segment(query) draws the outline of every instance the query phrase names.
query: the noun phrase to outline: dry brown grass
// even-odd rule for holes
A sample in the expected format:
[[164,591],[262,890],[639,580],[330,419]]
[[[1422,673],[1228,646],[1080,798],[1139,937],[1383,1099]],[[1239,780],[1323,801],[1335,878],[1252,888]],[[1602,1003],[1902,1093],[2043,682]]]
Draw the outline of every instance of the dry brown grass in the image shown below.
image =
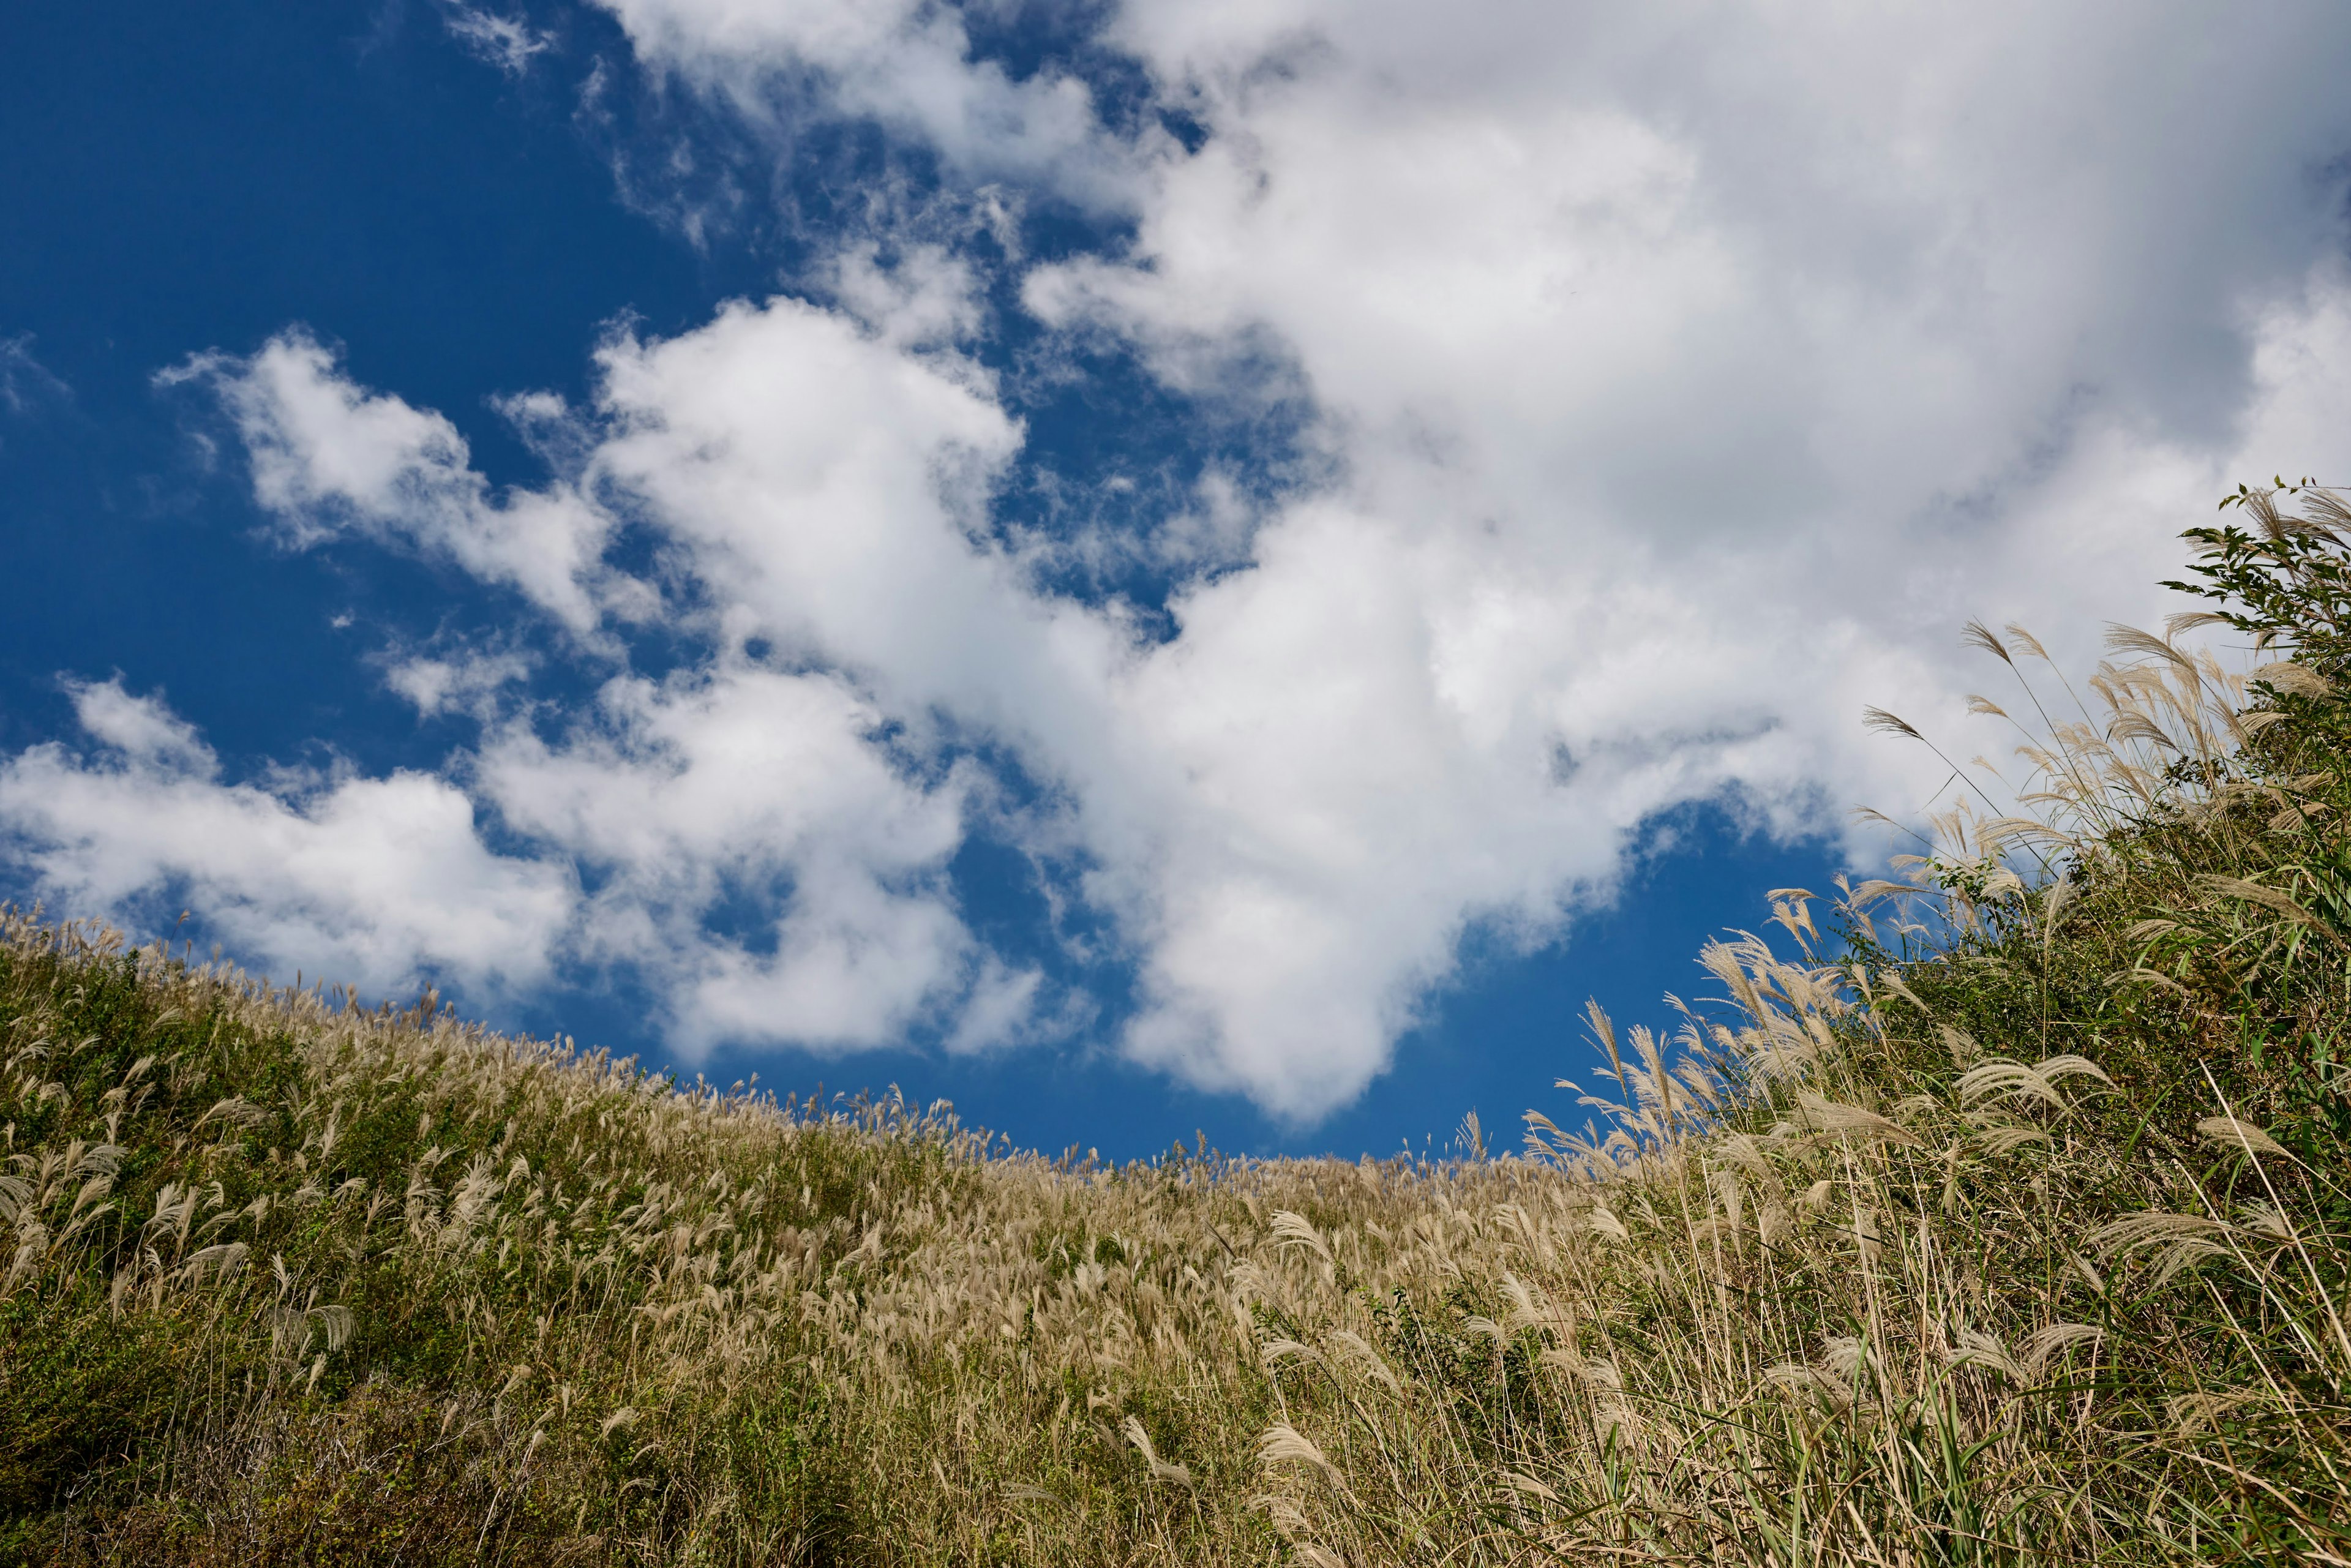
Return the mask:
[[13,1235],[0,1293],[0,1495],[16,1552],[74,1562],[1384,1563],[2351,1561],[2341,1081],[2308,1084],[2262,1051],[2351,1019],[2351,993],[2314,851],[2351,784],[2261,751],[2275,693],[2326,686],[2314,669],[2257,690],[2166,638],[2126,638],[2080,719],[2037,729],[2002,808],[1954,814],[1907,878],[1845,890],[1825,938],[1807,892],[1776,898],[1777,943],[1740,936],[1705,955],[1721,999],[1685,1014],[1673,1040],[1592,1019],[1610,1064],[1575,1131],[1531,1114],[1526,1151],[1497,1159],[1248,1162],[1207,1153],[1112,1169],[999,1155],[943,1112],[888,1103],[811,1107],[643,1076],[630,1063],[484,1032],[434,1009],[369,1012],[19,915],[0,928],[0,1221]]

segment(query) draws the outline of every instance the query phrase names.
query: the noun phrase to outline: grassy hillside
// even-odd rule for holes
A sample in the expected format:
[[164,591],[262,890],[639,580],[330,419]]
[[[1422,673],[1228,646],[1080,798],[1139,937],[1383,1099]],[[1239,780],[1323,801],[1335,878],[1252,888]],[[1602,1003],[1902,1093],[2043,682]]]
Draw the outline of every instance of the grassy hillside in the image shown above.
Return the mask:
[[564,1045],[496,1037],[434,1009],[369,1012],[23,917],[0,928],[0,1556],[78,1563],[1539,1563],[2351,1561],[2346,1025],[2351,1014],[2351,612],[2340,508],[2327,496],[2246,494],[2239,529],[2200,532],[2197,586],[2275,662],[2254,685],[2165,638],[2132,632],[2075,700],[2023,633],[1978,632],[2030,749],[1893,880],[1778,898],[1771,924],[1705,955],[1721,998],[1678,1018],[1673,1038],[1593,1019],[1610,1061],[1573,1131],[1531,1115],[1525,1154],[1436,1163],[1230,1160],[1199,1149],[1114,1169],[1001,1155],[948,1117],[893,1103],[813,1107],[671,1082]]

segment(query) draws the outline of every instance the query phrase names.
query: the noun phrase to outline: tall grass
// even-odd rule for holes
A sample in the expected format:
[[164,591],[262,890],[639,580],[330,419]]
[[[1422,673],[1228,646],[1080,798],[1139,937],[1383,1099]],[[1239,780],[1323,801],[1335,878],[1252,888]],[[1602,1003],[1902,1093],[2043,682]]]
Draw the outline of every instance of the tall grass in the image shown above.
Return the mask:
[[1606,1061],[1569,1129],[1531,1113],[1523,1153],[1431,1161],[1234,1160],[1198,1147],[1116,1169],[1002,1152],[946,1113],[890,1101],[809,1104],[644,1074],[629,1061],[485,1032],[435,1006],[371,1011],[22,915],[0,921],[0,1553],[73,1563],[2343,1563],[2350,1560],[2346,1026],[2351,1019],[2351,652],[2342,507],[2322,492],[2244,492],[2244,528],[2199,530],[2196,581],[2273,662],[2237,673],[2168,632],[2116,632],[2115,659],[2073,693],[2022,630],[1970,632],[2013,689],[1979,706],[2024,714],[2019,755],[1886,881],[1775,894],[1771,922],[1704,954],[1719,998],[1682,1010],[1670,1035],[1590,1019]]

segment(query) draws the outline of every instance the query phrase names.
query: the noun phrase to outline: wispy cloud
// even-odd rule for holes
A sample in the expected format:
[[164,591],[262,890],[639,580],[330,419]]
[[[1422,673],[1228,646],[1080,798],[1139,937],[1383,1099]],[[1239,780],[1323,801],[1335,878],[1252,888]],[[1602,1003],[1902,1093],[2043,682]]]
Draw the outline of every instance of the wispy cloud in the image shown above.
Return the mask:
[[0,405],[12,414],[24,415],[42,406],[71,401],[71,388],[39,361],[32,352],[33,335],[23,333],[0,339]]
[[504,16],[456,0],[442,0],[443,25],[471,54],[510,76],[521,76],[528,70],[533,58],[552,47],[553,39],[550,34],[534,29],[519,18]]

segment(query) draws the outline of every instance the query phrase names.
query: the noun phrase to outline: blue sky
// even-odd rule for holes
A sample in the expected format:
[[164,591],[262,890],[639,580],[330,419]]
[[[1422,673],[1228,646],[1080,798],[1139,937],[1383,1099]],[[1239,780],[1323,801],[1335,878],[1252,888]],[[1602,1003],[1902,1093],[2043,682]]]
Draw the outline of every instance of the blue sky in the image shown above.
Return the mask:
[[1230,1150],[1378,1152],[1447,1141],[1470,1108],[1501,1138],[1589,1061],[1581,1003],[1658,1023],[1708,934],[1764,918],[1763,892],[1883,861],[1844,809],[1918,812],[1945,783],[1933,759],[1860,731],[1863,704],[1891,706],[1970,751],[1961,622],[2022,619],[2076,668],[2095,661],[2101,622],[2159,618],[2178,532],[2242,476],[2343,470],[2351,416],[2342,16],[2332,8],[1986,10],[1938,18],[1498,5],[1473,29],[1411,5],[383,2],[349,5],[18,8],[0,68],[0,874],[8,895],[396,996],[434,979],[473,1014],[777,1088],[900,1086],[1035,1146],[1144,1155],[1198,1129]]

